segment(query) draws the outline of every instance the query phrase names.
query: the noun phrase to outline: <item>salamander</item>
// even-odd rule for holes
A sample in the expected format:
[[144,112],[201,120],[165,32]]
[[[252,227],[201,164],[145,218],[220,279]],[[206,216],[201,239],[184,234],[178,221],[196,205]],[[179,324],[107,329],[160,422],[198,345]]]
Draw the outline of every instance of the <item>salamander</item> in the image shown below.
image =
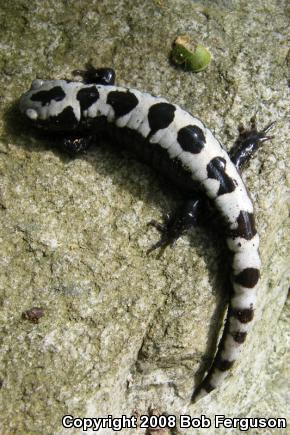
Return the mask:
[[33,126],[56,133],[61,131],[63,145],[72,155],[86,149],[97,141],[98,135],[109,132],[114,140],[126,141],[136,155],[151,165],[169,179],[185,194],[186,199],[183,207],[163,224],[151,221],[161,234],[160,240],[147,251],[150,252],[154,249],[170,245],[182,234],[197,223],[200,210],[205,201],[210,201],[222,219],[227,246],[230,254],[231,268],[230,276],[231,292],[226,321],[221,340],[211,366],[200,385],[193,393],[192,400],[196,400],[213,390],[223,381],[239,356],[243,344],[253,324],[257,290],[261,265],[259,253],[259,238],[256,228],[252,201],[241,177],[241,170],[261,144],[272,137],[267,135],[273,123],[258,132],[253,117],[249,129],[240,126],[238,138],[228,153],[202,121],[180,107],[162,98],[134,89],[115,85],[115,71],[110,68],[94,68],[90,66],[84,71],[76,71],[83,79],[79,81],[61,80],[34,80],[29,91],[22,95],[19,105],[20,111]]

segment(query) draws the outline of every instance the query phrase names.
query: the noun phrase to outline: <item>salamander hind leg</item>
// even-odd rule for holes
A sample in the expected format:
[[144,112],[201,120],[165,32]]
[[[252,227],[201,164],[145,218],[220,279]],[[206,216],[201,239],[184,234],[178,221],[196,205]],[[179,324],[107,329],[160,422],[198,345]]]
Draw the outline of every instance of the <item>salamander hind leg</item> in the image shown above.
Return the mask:
[[171,216],[166,216],[164,223],[160,223],[154,220],[151,221],[147,224],[156,228],[161,234],[160,239],[147,250],[147,254],[159,248],[165,248],[168,246],[172,246],[177,239],[191,228],[196,225],[200,213],[202,202],[198,197],[188,200],[184,203],[182,208],[176,212]]
[[88,63],[85,70],[74,70],[73,73],[74,75],[78,75],[82,77],[85,84],[97,84],[106,86],[115,84],[115,73],[114,69],[110,68],[96,68],[90,63]]
[[240,125],[238,129],[239,131],[239,136],[230,150],[229,155],[232,161],[238,169],[242,169],[242,167],[246,164],[261,145],[264,142],[273,138],[275,136],[268,136],[267,134],[271,129],[275,122],[273,122],[266,126],[263,130],[259,131],[257,129],[255,116],[250,119],[250,128],[246,129],[243,125]]

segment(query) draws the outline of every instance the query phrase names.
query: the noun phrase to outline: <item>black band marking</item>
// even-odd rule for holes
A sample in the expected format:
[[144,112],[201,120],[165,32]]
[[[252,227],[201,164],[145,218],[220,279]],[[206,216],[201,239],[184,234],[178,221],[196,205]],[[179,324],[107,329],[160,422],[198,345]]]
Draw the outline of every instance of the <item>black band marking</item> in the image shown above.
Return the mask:
[[[45,127],[49,127],[53,130],[60,130],[69,131],[76,128],[77,127],[79,123],[75,115],[72,107],[68,106],[58,115],[49,117],[47,121],[43,121]],[[41,124],[41,119],[40,122]]]
[[219,181],[220,185],[217,195],[222,195],[234,191],[237,185],[236,181],[226,174],[225,170],[226,168],[226,160],[221,157],[215,157],[208,163],[207,168],[207,173],[209,178],[215,179]]
[[148,114],[148,118],[149,126],[151,130],[149,136],[151,136],[159,130],[168,127],[174,119],[174,114],[176,109],[174,105],[165,102],[161,102],[155,104],[150,107]]
[[244,340],[245,342],[247,336],[247,332],[246,332],[236,331],[238,332],[234,332],[231,334],[233,338],[236,342],[240,344],[244,343]]
[[38,101],[42,103],[42,107],[48,104],[53,100],[57,102],[62,101],[65,97],[66,95],[61,86],[56,86],[51,89],[46,91],[46,90],[41,91],[37,92],[31,96],[31,100],[34,101]]
[[200,152],[203,148],[205,144],[205,137],[203,131],[197,126],[193,125],[189,125],[182,128],[178,131],[177,140],[181,146],[184,151],[190,152],[196,154]]
[[221,371],[226,371],[230,369],[233,366],[234,362],[235,361],[231,361],[224,359],[219,358],[219,359],[216,360],[215,367]]
[[77,99],[80,103],[81,111],[87,110],[87,109],[99,99],[99,93],[96,87],[94,86],[90,86],[92,87],[83,88],[79,90],[76,97]]
[[111,105],[113,108],[115,113],[115,117],[118,118],[127,114],[133,110],[138,104],[139,101],[135,95],[129,91],[112,91],[108,94],[107,99],[107,104]]
[[215,389],[215,387],[211,385],[208,379],[206,377],[205,381],[202,382],[201,387],[203,389],[208,393],[209,393]]
[[246,239],[247,240],[251,240],[255,235],[256,234],[255,221],[253,213],[249,213],[245,211],[240,211],[240,213],[237,219],[238,228],[231,230],[230,234],[234,237],[241,237]]
[[247,268],[238,274],[239,275],[234,276],[234,280],[236,283],[248,288],[252,288],[257,284],[258,280],[259,280],[260,274],[259,270],[255,268]]
[[252,307],[248,309],[237,310],[233,309],[232,312],[233,316],[237,318],[241,323],[247,323],[253,320],[254,315],[254,311]]

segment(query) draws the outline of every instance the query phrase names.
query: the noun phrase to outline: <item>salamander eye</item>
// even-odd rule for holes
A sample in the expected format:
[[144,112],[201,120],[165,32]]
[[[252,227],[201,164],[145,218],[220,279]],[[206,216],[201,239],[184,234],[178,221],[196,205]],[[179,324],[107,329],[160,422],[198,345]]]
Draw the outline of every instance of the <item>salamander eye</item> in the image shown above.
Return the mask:
[[44,81],[44,80],[39,79],[35,79],[34,81],[33,79],[31,86],[31,90],[35,90],[40,88],[43,85]]

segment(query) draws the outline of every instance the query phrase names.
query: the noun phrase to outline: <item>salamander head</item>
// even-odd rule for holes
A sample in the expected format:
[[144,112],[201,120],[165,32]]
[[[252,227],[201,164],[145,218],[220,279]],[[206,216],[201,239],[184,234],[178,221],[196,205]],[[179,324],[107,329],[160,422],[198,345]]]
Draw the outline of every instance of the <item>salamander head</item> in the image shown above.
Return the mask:
[[75,104],[76,98],[75,99],[76,91],[83,84],[75,82],[69,82],[65,80],[57,80],[45,81],[37,79],[32,82],[30,90],[21,96],[19,105],[20,111],[34,126],[54,131],[70,131],[78,128],[80,121],[80,109],[79,104]]

